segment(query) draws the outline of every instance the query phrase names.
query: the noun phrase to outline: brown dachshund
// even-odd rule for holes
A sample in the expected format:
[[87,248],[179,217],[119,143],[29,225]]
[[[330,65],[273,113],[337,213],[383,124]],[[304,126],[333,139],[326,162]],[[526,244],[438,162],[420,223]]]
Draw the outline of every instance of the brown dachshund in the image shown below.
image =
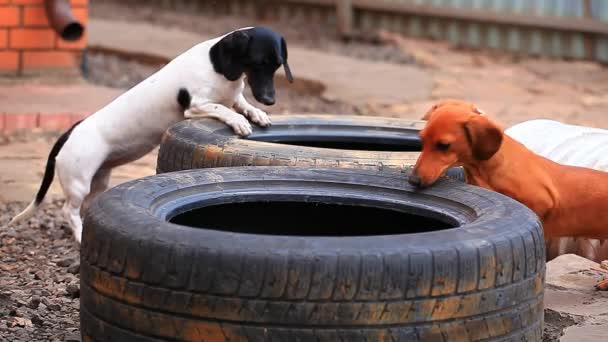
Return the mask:
[[608,239],[608,173],[586,168],[562,165],[538,155],[529,150],[523,145],[503,133],[503,129],[485,116],[470,103],[454,100],[448,100],[432,108],[424,117],[429,120],[426,126],[420,133],[423,144],[422,152],[409,179],[410,183],[419,187],[431,186],[448,168],[463,165],[468,183],[499,192],[517,200],[532,209],[542,221],[546,238],[566,236]]

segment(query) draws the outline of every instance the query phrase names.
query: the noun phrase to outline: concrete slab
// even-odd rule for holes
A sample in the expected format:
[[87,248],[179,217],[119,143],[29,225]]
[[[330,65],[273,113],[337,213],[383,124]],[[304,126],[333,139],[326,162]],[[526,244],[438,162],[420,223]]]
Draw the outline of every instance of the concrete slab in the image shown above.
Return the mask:
[[608,334],[608,293],[596,291],[593,286],[599,281],[605,278],[608,274],[593,269],[601,266],[594,262],[573,254],[567,254],[558,257],[547,263],[546,280],[546,287],[544,299],[545,311],[545,334],[543,341],[554,341],[597,342],[606,340],[606,334]]
[[574,291],[571,289],[557,290],[548,288],[545,292],[545,296],[544,301],[545,307],[566,314],[582,316],[587,316],[608,315],[608,296],[603,295],[602,293],[596,292],[591,288],[588,292],[584,293]]
[[27,79],[20,82],[15,82],[12,84],[0,84],[0,112],[9,114],[22,113],[92,113],[108,103],[121,94],[122,90],[93,85],[85,82],[81,82],[66,84],[46,84],[26,83]]
[[572,254],[565,254],[547,263],[546,284],[555,288],[565,288],[580,291],[587,292],[594,287],[596,283],[602,279],[603,273],[593,270],[593,268],[600,268],[599,264],[585,258]]
[[595,325],[590,325],[576,326],[570,327],[565,330],[564,335],[560,340],[560,342],[597,342],[606,341],[608,338],[608,322],[603,324]]

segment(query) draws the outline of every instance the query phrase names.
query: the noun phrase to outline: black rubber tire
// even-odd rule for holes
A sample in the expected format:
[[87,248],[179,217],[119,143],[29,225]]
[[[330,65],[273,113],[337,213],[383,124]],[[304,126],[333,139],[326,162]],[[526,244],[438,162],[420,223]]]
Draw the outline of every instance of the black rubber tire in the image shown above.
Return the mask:
[[[254,133],[246,139],[239,138],[224,124],[212,119],[189,120],[181,122],[168,129],[163,138],[158,156],[157,173],[203,168],[241,166],[309,166],[401,171],[412,167],[415,163],[421,147],[419,132],[424,126],[425,122],[399,119],[363,116],[307,115],[272,116],[273,124],[270,128],[261,128],[254,125]],[[448,177],[464,181],[464,172],[459,168],[448,171]],[[355,150],[353,146],[373,145],[388,150]],[[280,142],[293,141],[303,142],[309,146],[288,145]],[[349,146],[348,150],[336,148],[324,148],[328,143],[332,146]]]
[[[81,329],[84,341],[156,341],[160,340],[227,341],[540,341],[543,323],[544,249],[542,228],[536,216],[521,204],[497,193],[445,179],[427,190],[413,190],[402,175],[388,172],[340,169],[315,169],[272,167],[252,167],[197,170],[163,174],[125,183],[102,194],[92,205],[85,218],[81,258]],[[299,200],[320,203],[336,201],[342,204],[354,201],[370,206],[384,206],[420,215],[447,218],[462,225],[458,228],[413,234],[331,237],[289,236],[245,234],[175,225],[167,222],[174,216],[202,206],[243,201],[253,194],[261,201]],[[278,220],[270,210],[250,220]]]

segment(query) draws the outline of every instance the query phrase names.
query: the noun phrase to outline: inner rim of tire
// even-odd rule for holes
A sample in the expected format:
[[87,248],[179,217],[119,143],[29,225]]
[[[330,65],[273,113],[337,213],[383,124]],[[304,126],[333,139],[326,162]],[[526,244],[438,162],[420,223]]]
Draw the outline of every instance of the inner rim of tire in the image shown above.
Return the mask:
[[371,132],[367,131],[355,132],[350,131],[340,132],[324,132],[320,131],[313,134],[304,130],[301,132],[291,132],[281,129],[275,130],[272,128],[269,130],[255,132],[248,137],[249,140],[264,142],[269,142],[287,145],[346,150],[351,150],[387,152],[417,152],[421,151],[421,142],[418,136],[414,134],[402,132],[401,134],[393,132]]
[[459,227],[457,220],[443,213],[412,207],[402,206],[363,199],[351,198],[306,197],[299,200],[290,196],[289,198],[283,197],[257,199],[253,198],[239,198],[237,202],[224,201],[185,211],[177,209],[180,213],[169,218],[169,222],[186,226],[229,232],[266,235],[296,236],[347,237],[385,235],[396,235],[429,232]]

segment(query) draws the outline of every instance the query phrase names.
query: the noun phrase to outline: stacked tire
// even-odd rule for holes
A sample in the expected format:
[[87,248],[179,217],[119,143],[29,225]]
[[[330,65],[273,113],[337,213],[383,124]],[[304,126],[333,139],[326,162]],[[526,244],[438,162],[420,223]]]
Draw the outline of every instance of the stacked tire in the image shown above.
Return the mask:
[[[540,341],[543,321],[544,247],[541,226],[533,213],[522,205],[499,194],[447,179],[422,192],[410,187],[400,174],[359,170],[269,167],[194,170],[163,174],[123,184],[106,192],[93,204],[86,217],[81,260],[81,330],[86,341],[432,341]],[[169,222],[181,214],[204,206],[248,201],[252,197],[267,204],[260,216],[250,217],[251,225],[282,225],[286,230],[306,217],[282,217],[280,212],[272,212],[272,201],[301,201],[318,205],[330,204],[375,206],[392,211],[408,210],[408,215],[438,220],[456,227],[427,232],[377,235],[342,236],[271,235],[246,233],[177,225]],[[382,226],[369,225],[369,234],[378,231],[385,234]],[[337,217],[353,225],[360,224],[355,218]],[[233,219],[241,216],[235,210]]]
[[400,171],[415,164],[421,146],[418,134],[424,123],[419,121],[353,116],[305,115],[293,115],[289,116],[274,116],[272,129],[254,128],[254,133],[247,139],[240,139],[225,125],[215,120],[208,119],[183,121],[173,126],[165,133],[158,156],[157,173],[203,168],[218,167],[282,165],[280,166],[330,167]]
[[[538,341],[542,340],[545,251],[542,229],[537,217],[524,206],[504,196],[451,179],[442,179],[436,186],[421,191],[410,186],[404,174],[415,162],[420,145],[418,134],[423,122],[361,117],[297,116],[275,117],[272,129],[256,129],[250,139],[237,139],[227,127],[212,120],[183,121],[167,131],[160,148],[156,176],[130,182],[107,191],[96,200],[86,216],[81,257],[81,328],[84,341]],[[314,218],[314,211],[288,212],[285,202],[305,206],[332,208],[326,217]],[[212,225],[209,216],[222,223],[237,221],[244,228],[226,229]],[[187,221],[180,217],[204,209],[206,214]],[[436,230],[419,227],[427,220],[439,222]],[[336,236],[323,229],[323,224],[342,228]],[[251,202],[262,203],[255,211],[240,211]],[[369,208],[385,211],[368,216],[364,214]],[[454,170],[451,178],[463,179],[462,171]],[[356,208],[347,214],[338,209],[350,206]],[[230,204],[237,205],[228,211],[218,209]]]

